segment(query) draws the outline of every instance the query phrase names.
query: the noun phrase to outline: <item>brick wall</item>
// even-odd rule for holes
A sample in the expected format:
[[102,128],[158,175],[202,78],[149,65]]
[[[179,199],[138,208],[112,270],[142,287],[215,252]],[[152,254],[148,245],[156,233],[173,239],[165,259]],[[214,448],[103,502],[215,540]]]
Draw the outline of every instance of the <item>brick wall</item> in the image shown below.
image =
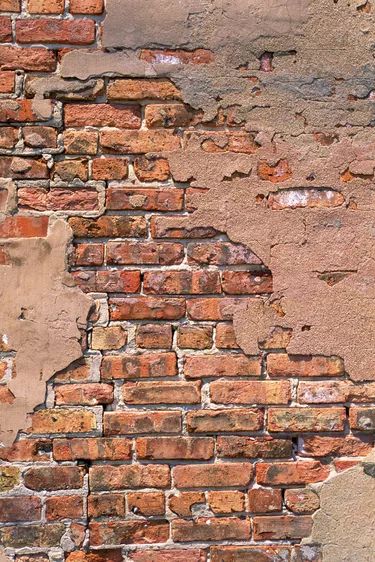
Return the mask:
[[[0,121],[0,176],[15,180],[18,207],[0,223],[1,238],[46,236],[49,216],[56,213],[65,218],[75,233],[68,264],[79,288],[92,295],[97,305],[82,341],[84,358],[53,378],[47,386],[46,402],[32,415],[32,426],[9,448],[0,450],[0,542],[11,559],[21,562],[43,561],[94,562],[131,560],[135,562],[320,561],[319,547],[303,548],[298,544],[311,533],[312,515],[319,507],[319,495],[309,486],[357,463],[372,449],[373,435],[367,421],[374,417],[375,384],[355,384],[347,378],[342,360],[332,357],[288,356],[284,351],[291,333],[280,328],[265,342],[259,356],[246,356],[237,345],[231,310],[237,301],[271,294],[273,277],[249,248],[234,243],[211,227],[186,230],[180,220],[195,209],[194,194],[205,189],[173,179],[165,152],[183,149],[193,134],[208,135],[204,150],[214,153],[253,154],[254,139],[234,118],[218,116],[212,123],[202,123],[202,114],[183,103],[179,90],[170,80],[103,77],[84,82],[81,90],[52,88],[42,110],[34,102],[36,79],[57,75],[62,56],[81,45],[99,49],[104,0],[0,0]],[[286,159],[275,165],[259,160],[255,171],[262,180],[278,183],[292,176]],[[0,402],[10,400],[6,385],[11,373],[12,352],[1,354]],[[186,64],[201,64],[209,53],[178,53]],[[320,206],[333,204],[322,191],[312,194]],[[274,195],[275,208],[289,205]],[[139,55],[152,60],[152,50]],[[261,60],[261,71],[267,70],[267,61]]]

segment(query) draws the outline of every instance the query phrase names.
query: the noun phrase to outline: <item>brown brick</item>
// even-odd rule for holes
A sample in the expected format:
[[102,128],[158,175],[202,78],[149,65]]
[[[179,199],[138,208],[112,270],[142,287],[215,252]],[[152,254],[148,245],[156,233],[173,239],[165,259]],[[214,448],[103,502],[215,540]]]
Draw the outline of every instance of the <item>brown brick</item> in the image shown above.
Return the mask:
[[[75,551],[70,553],[67,558],[65,562],[123,562],[122,551],[118,550],[110,549],[112,550],[103,550],[92,552]],[[87,0],[78,0],[81,2],[85,2]]]
[[170,482],[169,466],[152,464],[147,466],[141,465],[127,465],[113,466],[107,465],[101,466],[97,465],[90,468],[90,489],[93,491],[118,490],[130,488],[132,489],[153,487],[154,488],[165,488],[169,486]]
[[111,326],[107,327],[95,327],[92,332],[92,337],[91,348],[97,350],[117,350],[121,348],[126,345],[127,341],[127,332],[120,326]]
[[171,349],[172,345],[172,326],[168,324],[143,324],[138,327],[136,337],[136,345],[141,348],[158,349]]
[[186,356],[185,363],[185,376],[188,378],[223,377],[252,376],[259,376],[261,367],[259,358],[255,357],[248,357],[244,355],[236,354],[218,354],[216,355],[196,355]]
[[312,436],[303,438],[303,446],[301,454],[307,456],[317,457],[334,456],[365,456],[370,453],[373,447],[373,444],[371,440],[365,440],[362,438],[350,436],[342,437],[331,437]]
[[336,377],[344,374],[344,366],[342,360],[334,357],[308,356],[289,356],[286,354],[269,354],[267,360],[267,367],[269,375],[280,377],[284,376],[305,377],[316,377],[331,376]]
[[181,318],[185,315],[185,300],[181,298],[168,298],[146,297],[111,298],[109,302],[110,306],[110,318],[115,321],[120,320],[177,320]]
[[291,390],[289,381],[255,381],[251,382],[243,381],[215,381],[210,384],[210,388],[211,400],[216,403],[231,404],[257,404],[261,405],[276,404],[287,404],[291,399]]
[[180,147],[180,139],[175,135],[173,131],[165,130],[160,130],[150,131],[146,130],[134,131],[128,130],[112,129],[104,129],[100,134],[100,143],[104,152],[144,154],[151,152],[158,152],[178,150]]
[[107,188],[107,208],[114,210],[135,210],[169,212],[181,210],[183,206],[183,202],[184,194],[182,189],[173,189],[169,188],[163,189],[138,189],[117,187]]
[[63,135],[64,147],[66,153],[75,155],[82,154],[87,154],[94,155],[97,153],[98,143],[98,131],[77,130],[73,130],[69,129],[64,131]]
[[56,496],[46,498],[46,517],[47,521],[66,519],[75,519],[83,517],[83,496]]
[[0,93],[13,93],[15,88],[15,73],[12,71],[2,71],[4,72],[0,72]]
[[27,122],[48,121],[52,116],[52,112],[53,108],[51,100],[45,100],[43,107],[43,114],[35,111],[34,109],[32,100],[20,99],[15,100],[0,100],[0,118],[3,123],[16,122]]
[[44,48],[36,48],[24,49],[14,46],[0,46],[0,68],[4,70],[20,70],[36,72],[53,72],[56,67],[56,58],[54,52]]
[[208,494],[208,503],[210,508],[214,514],[229,514],[239,512],[243,512],[245,509],[245,496],[242,492],[236,491],[209,491]]
[[29,126],[23,128],[23,134],[25,145],[34,148],[56,148],[57,144],[57,132],[55,128],[44,126]]
[[273,540],[290,539],[294,540],[310,536],[312,528],[312,518],[308,516],[262,516],[253,518],[254,540]]
[[248,540],[250,537],[250,521],[246,519],[241,519],[233,517],[229,518],[199,518],[193,521],[189,521],[181,519],[176,519],[172,521],[172,537],[175,542],[188,542],[197,541],[201,542],[212,541],[235,540]]
[[57,405],[65,404],[72,405],[87,405],[94,406],[100,404],[109,404],[113,402],[113,386],[108,384],[92,383],[85,384],[76,384],[62,385],[57,387],[55,393]]
[[144,292],[148,294],[202,294],[221,293],[220,281],[218,272],[208,271],[181,271],[169,271],[147,272],[144,275]]
[[286,486],[306,484],[322,481],[329,477],[329,467],[323,465],[317,461],[299,461],[295,462],[265,463],[257,463],[256,468],[257,483],[264,485],[279,485]]
[[138,179],[143,182],[164,181],[168,179],[170,175],[170,169],[168,161],[164,158],[160,158],[152,155],[146,155],[144,156],[140,156],[135,159],[133,164],[135,173]]
[[88,181],[88,163],[87,159],[68,159],[60,161],[55,162],[52,173],[52,176],[55,181],[71,182],[78,179],[82,181]]
[[182,262],[184,255],[184,249],[182,244],[174,243],[163,243],[147,242],[143,243],[135,242],[111,242],[107,244],[107,264],[122,265],[140,264],[149,265],[167,265],[178,264]]
[[121,180],[126,179],[128,175],[128,160],[125,158],[95,158],[92,162],[92,176],[94,180],[104,180],[102,181]]
[[27,8],[29,13],[34,14],[62,14],[64,11],[64,0],[28,0]]
[[78,467],[54,466],[56,467],[31,468],[26,471],[24,475],[24,482],[26,487],[33,490],[40,491],[46,490],[46,491],[74,489],[81,488],[83,485],[83,479],[84,473],[82,469]]
[[88,513],[90,517],[125,517],[125,495],[123,494],[105,493],[107,494],[90,494],[88,497]]
[[64,44],[85,45],[93,43],[95,39],[95,22],[89,19],[71,20],[53,20],[47,18],[16,20],[16,37],[18,42],[23,43],[57,43]]
[[[0,132],[0,148],[10,149],[14,148],[18,141],[18,131],[20,130],[14,127],[1,127]],[[1,82],[1,77],[0,80]]]
[[181,99],[181,94],[171,81],[164,79],[118,79],[109,84],[107,92],[109,100],[121,100],[125,101],[149,99],[164,100]]
[[293,512],[297,514],[313,513],[319,508],[320,504],[319,498],[318,494],[314,491],[308,488],[302,489],[289,489],[285,490],[285,503],[288,509]]
[[132,453],[131,439],[92,438],[71,438],[69,439],[55,439],[53,442],[53,456],[56,461],[65,461],[88,460],[94,461],[98,460],[119,461],[127,460],[131,459]]
[[361,408],[352,407],[350,410],[349,420],[351,429],[356,431],[360,431],[369,432],[373,433],[375,429],[375,407]]
[[269,546],[216,546],[211,548],[211,562],[276,562],[278,559],[286,562],[290,562],[290,556],[291,552],[289,546],[283,545],[277,546],[271,545]]
[[302,408],[295,407],[291,408],[269,408],[268,426],[269,432],[320,432],[343,431],[346,417],[344,408],[332,407],[328,409],[322,408]]
[[177,374],[177,360],[175,352],[165,353],[146,353],[138,355],[127,354],[118,356],[107,356],[103,358],[101,370],[101,375],[103,380],[120,379],[130,380],[133,379],[152,378],[174,376]]
[[41,502],[40,498],[32,496],[19,496],[15,497],[7,497],[0,498],[0,523],[10,523],[32,521],[40,520],[41,516]]
[[174,481],[177,488],[204,488],[209,487],[218,488],[239,486],[237,487],[247,486],[253,478],[253,468],[251,464],[247,463],[215,463],[217,464],[184,465],[173,468]]
[[282,507],[283,503],[281,489],[253,488],[248,492],[249,502],[249,511],[255,513],[266,513],[277,512],[282,511]]
[[179,381],[174,382],[149,382],[129,383],[123,386],[123,396],[125,403],[130,404],[197,404],[201,402],[200,383],[194,383]]
[[20,479],[20,472],[19,468],[11,466],[2,466],[0,469],[0,492],[7,492],[11,490],[16,487],[19,483]]
[[128,511],[146,517],[150,516],[165,515],[165,497],[163,492],[135,492],[127,494],[128,506]]
[[12,29],[11,18],[6,16],[0,16],[0,41],[3,42],[11,42],[12,40]]
[[129,561],[134,562],[206,562],[206,556],[204,550],[194,549],[170,549],[166,550],[141,550],[135,551],[129,554]]
[[[192,299],[187,302],[187,311],[190,319],[198,321],[209,321],[232,320],[233,314],[236,304],[240,304],[238,299],[230,298],[204,297],[206,298],[200,298]],[[245,304],[243,299],[241,299],[243,305]]]
[[179,326],[178,331],[178,338],[177,343],[179,348],[186,349],[199,349],[199,350],[211,348],[212,346],[212,341],[213,329],[211,326],[207,326],[191,325],[186,324]]
[[189,263],[193,264],[212,265],[224,266],[225,265],[257,265],[262,263],[252,251],[246,246],[239,244],[235,244],[228,242],[215,241],[215,242],[205,243],[207,242],[189,243],[187,252]]
[[41,462],[50,460],[50,456],[49,452],[51,445],[51,441],[48,439],[32,439],[24,440],[20,439],[14,443],[9,447],[4,447],[0,449],[0,459],[9,462]]
[[145,434],[157,434],[161,433],[174,434],[181,432],[181,412],[177,411],[139,411],[133,410],[124,412],[104,412],[104,435],[122,435]]
[[7,157],[0,157],[0,177],[8,177],[16,179],[47,179],[49,175],[47,165],[43,160],[37,159],[29,159],[17,157]]
[[216,327],[216,346],[220,349],[239,349],[237,342],[234,328],[232,323],[219,323]]
[[136,543],[139,544],[162,543],[167,542],[169,535],[169,523],[162,521],[115,521],[110,522],[91,522],[89,528],[90,530],[91,546],[130,544]]
[[196,433],[215,433],[239,431],[257,431],[263,428],[263,414],[261,410],[255,409],[228,409],[218,410],[202,410],[192,411],[187,413],[187,427],[189,432]]
[[145,113],[146,124],[148,128],[164,128],[187,127],[190,123],[192,121],[193,115],[183,104],[151,104],[146,106]]
[[73,14],[87,14],[98,15],[102,13],[104,8],[104,0],[70,0],[70,12]]
[[144,217],[120,216],[104,216],[97,219],[87,219],[79,217],[73,217],[69,219],[69,223],[73,230],[75,236],[80,237],[96,238],[97,237],[144,237],[147,233],[146,221]]
[[47,434],[76,433],[83,433],[90,432],[96,429],[97,425],[94,413],[88,410],[78,409],[48,409],[46,410],[40,410],[34,413],[32,417],[32,433],[37,434]]
[[263,438],[243,436],[219,436],[217,440],[217,454],[221,457],[235,458],[239,457],[248,458],[292,458],[292,441],[287,439],[275,439],[268,437]]
[[19,207],[23,209],[27,209],[39,211],[50,211],[69,210],[90,211],[98,209],[99,203],[98,192],[94,189],[70,189],[58,188],[49,190],[37,187],[26,187],[18,190],[18,199]]
[[137,106],[102,104],[65,104],[64,119],[65,127],[84,127],[88,126],[97,127],[117,127],[121,129],[138,129],[141,125],[140,108]]
[[214,440],[210,438],[171,437],[146,437],[137,439],[136,446],[137,457],[141,459],[160,460],[208,460],[213,457],[214,451]]
[[205,496],[203,492],[193,492],[179,492],[175,495],[169,497],[169,507],[172,512],[182,517],[190,517],[193,513],[192,509],[194,505],[199,504],[206,504]]
[[242,271],[224,271],[222,275],[222,283],[223,291],[228,294],[238,295],[247,294],[264,294],[271,293],[273,289],[272,280],[272,276],[268,274],[264,274]]
[[19,525],[15,526],[3,527],[0,531],[0,539],[3,547],[16,548],[22,548],[32,546],[38,548],[55,547],[60,546],[60,541],[65,531],[65,525],[61,523],[51,524],[39,524],[24,526]]

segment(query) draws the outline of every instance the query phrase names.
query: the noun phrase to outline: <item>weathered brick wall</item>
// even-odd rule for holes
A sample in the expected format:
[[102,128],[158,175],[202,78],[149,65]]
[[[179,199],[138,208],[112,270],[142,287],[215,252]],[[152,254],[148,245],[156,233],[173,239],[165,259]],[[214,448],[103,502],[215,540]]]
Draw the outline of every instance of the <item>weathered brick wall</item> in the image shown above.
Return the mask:
[[[96,305],[82,338],[84,357],[48,381],[45,404],[38,406],[29,429],[22,429],[14,445],[0,449],[0,543],[11,560],[22,562],[62,561],[210,562],[321,562],[319,546],[300,547],[301,540],[311,534],[313,513],[319,508],[319,495],[309,486],[356,464],[373,449],[375,383],[353,383],[346,374],[342,358],[288,355],[285,350],[292,334],[279,327],[262,345],[258,356],[247,356],[238,345],[232,319],[236,303],[272,294],[272,274],[247,246],[236,243],[210,225],[186,228],[182,220],[196,208],[195,194],[206,190],[199,182],[175,180],[166,153],[182,150],[198,138],[206,154],[254,155],[254,172],[258,180],[280,185],[294,175],[287,157],[276,162],[256,157],[256,140],[232,110],[205,123],[200,112],[183,103],[181,91],[167,78],[98,77],[77,84],[77,80],[54,83],[64,56],[81,45],[100,50],[104,0],[0,0],[0,122],[0,176],[13,179],[16,192],[11,210],[6,186],[0,193],[2,208],[0,261],[7,268],[7,239],[46,237],[51,214],[61,216],[72,228],[74,239],[69,252],[69,269],[81,290],[91,295]],[[15,353],[2,341],[0,402],[11,404],[13,399],[8,387]],[[318,190],[304,194],[309,207],[331,207],[343,204],[343,196]],[[203,65],[211,61],[210,51],[165,52],[184,64]],[[265,53],[252,80],[260,92],[260,74],[272,70],[272,57]],[[277,191],[269,202],[272,209],[286,208],[292,203]],[[316,131],[315,145],[331,146],[336,136]],[[160,51],[142,50],[139,59],[152,61]],[[343,183],[355,177],[345,164]],[[40,78],[48,79],[40,90]]]

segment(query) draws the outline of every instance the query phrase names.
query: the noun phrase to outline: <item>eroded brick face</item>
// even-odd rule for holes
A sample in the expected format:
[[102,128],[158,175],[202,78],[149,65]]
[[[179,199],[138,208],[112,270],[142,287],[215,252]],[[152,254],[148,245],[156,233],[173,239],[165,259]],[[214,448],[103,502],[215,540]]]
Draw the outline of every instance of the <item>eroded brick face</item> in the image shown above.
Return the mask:
[[[169,77],[101,69],[95,77],[80,81],[62,78],[57,65],[82,45],[100,54],[105,3],[101,0],[0,0],[0,176],[13,180],[15,195],[5,183],[0,189],[0,267],[10,266],[6,247],[17,239],[46,238],[51,219],[57,214],[72,228],[72,242],[66,257],[74,284],[93,299],[94,305],[82,336],[83,357],[49,380],[45,403],[39,406],[12,446],[0,449],[0,545],[19,562],[47,562],[51,554],[69,562],[246,562],[322,562],[318,545],[306,550],[298,544],[312,532],[312,516],[319,508],[319,495],[309,487],[362,460],[373,448],[375,421],[375,383],[349,381],[343,357],[286,353],[292,330],[278,325],[260,345],[256,356],[243,351],[233,321],[237,308],[273,295],[273,273],[248,246],[230,239],[224,229],[187,222],[213,184],[202,180],[224,167],[223,178],[270,186],[270,195],[259,195],[259,209],[281,210],[346,208],[357,203],[337,188],[345,183],[367,187],[374,177],[373,155],[366,153],[366,135],[352,148],[341,123],[330,126],[305,124],[303,113],[294,117],[303,128],[295,135],[273,115],[246,123],[234,96],[232,106],[218,107],[214,118],[188,103],[185,92]],[[210,49],[143,49],[136,54],[141,65],[167,63],[202,70],[216,59]],[[241,69],[257,100],[267,86],[265,74],[283,79],[283,70],[293,53],[286,51],[284,59],[267,52]],[[14,399],[6,384],[17,374],[14,350],[0,340],[0,407]],[[316,154],[317,170],[295,157],[306,145]],[[324,282],[334,285],[351,272],[320,272]],[[313,182],[325,159],[330,169],[324,186]],[[188,159],[195,150],[201,159],[197,172],[190,172]],[[275,299],[271,304],[282,318],[282,305]],[[175,165],[187,153],[187,169]],[[340,159],[341,167],[332,169],[332,159]],[[363,164],[355,171],[356,156]],[[358,118],[357,129],[367,124]],[[276,120],[270,135],[269,120]]]

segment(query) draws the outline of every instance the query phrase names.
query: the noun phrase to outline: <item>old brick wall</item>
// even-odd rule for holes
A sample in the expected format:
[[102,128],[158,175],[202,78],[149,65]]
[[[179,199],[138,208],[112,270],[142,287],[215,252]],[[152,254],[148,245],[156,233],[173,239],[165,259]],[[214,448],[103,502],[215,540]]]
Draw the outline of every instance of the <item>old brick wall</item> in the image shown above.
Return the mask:
[[[20,562],[121,562],[322,562],[320,545],[300,543],[312,533],[313,515],[319,508],[319,487],[313,486],[361,462],[373,449],[375,416],[375,382],[353,380],[346,374],[344,357],[286,353],[293,331],[280,321],[259,345],[259,354],[247,355],[240,346],[232,318],[237,308],[273,295],[273,273],[248,246],[232,238],[212,220],[194,222],[194,213],[218,173],[223,181],[215,215],[230,213],[230,181],[263,184],[272,194],[258,198],[272,210],[356,208],[346,186],[364,187],[373,181],[374,155],[366,153],[366,136],[349,150],[347,129],[339,152],[343,124],[317,123],[302,114],[295,117],[301,129],[297,134],[277,124],[277,139],[243,117],[234,90],[231,103],[207,120],[204,109],[187,103],[181,88],[165,74],[153,76],[111,71],[81,80],[61,74],[65,58],[84,48],[100,52],[105,0],[0,0],[0,167],[1,183],[0,262],[2,268],[12,268],[12,246],[24,239],[45,240],[57,216],[70,226],[74,237],[66,252],[67,266],[77,285],[93,302],[86,329],[80,326],[83,357],[60,371],[46,383],[45,402],[40,401],[14,444],[0,449],[0,543],[8,559]],[[131,52],[143,64],[161,61],[203,72],[216,56],[210,49],[149,49]],[[14,401],[11,379],[17,380],[17,352],[3,336],[0,367],[0,402],[8,416]],[[254,100],[261,100],[267,76],[281,77],[284,67],[270,51],[259,55],[246,80]],[[48,331],[66,310],[47,294],[39,296],[52,311]],[[43,365],[51,361],[51,353],[64,360],[65,346],[30,353],[30,366],[43,352]],[[341,271],[320,272],[330,287],[341,281]],[[307,145],[314,150],[315,165],[307,167],[301,155]],[[31,281],[24,290],[35,291],[37,263],[29,268]],[[371,2],[352,8],[364,18],[372,12]],[[370,119],[353,125],[356,133],[372,126]],[[1,289],[3,298],[10,297],[9,283]],[[176,171],[176,157],[182,169],[186,154],[187,170]],[[363,103],[353,93],[346,103]],[[86,72],[86,58],[74,72]],[[282,315],[282,304],[276,300],[272,306]],[[293,65],[293,53],[287,53],[288,65]],[[300,94],[310,104],[311,94]]]

